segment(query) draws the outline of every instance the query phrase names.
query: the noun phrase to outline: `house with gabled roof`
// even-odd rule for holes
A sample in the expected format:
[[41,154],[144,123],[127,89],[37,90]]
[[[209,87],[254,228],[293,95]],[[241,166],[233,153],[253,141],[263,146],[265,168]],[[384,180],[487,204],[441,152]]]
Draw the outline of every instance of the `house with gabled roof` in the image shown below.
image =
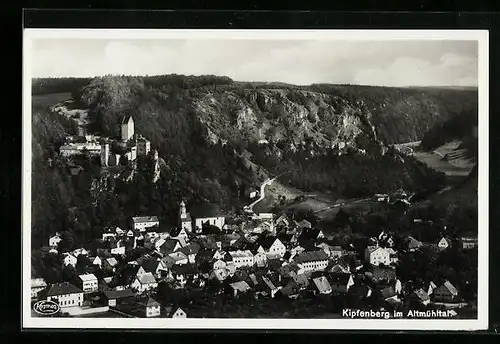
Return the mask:
[[154,289],[158,286],[158,284],[154,276],[151,272],[145,272],[147,273],[137,274],[135,279],[133,283],[132,281],[131,288],[135,290],[139,293],[139,294],[149,290]]
[[57,249],[59,244],[62,240],[62,239],[59,233],[56,233],[55,235],[49,238],[49,247]]
[[350,267],[348,263],[344,261],[340,260],[333,260],[335,261],[330,261],[326,268],[325,269],[326,272],[335,273],[350,273]]
[[132,228],[141,232],[146,232],[146,228],[157,227],[159,226],[159,221],[157,216],[135,216],[137,217],[132,217]]
[[278,281],[275,281],[272,275],[263,275],[257,277],[257,281],[260,282],[258,287],[263,295],[267,296],[271,296],[271,298],[274,298],[276,294],[281,288]]
[[35,278],[31,279],[31,298],[36,298],[41,291],[47,288],[47,284],[43,278]]
[[167,254],[169,255],[167,256],[174,260],[174,265],[179,265],[188,264],[189,262],[188,257],[183,253],[179,251],[178,251]]
[[187,243],[190,240],[188,232],[185,228],[179,227],[175,227],[170,229],[169,234],[170,238],[178,240],[181,242]]
[[214,279],[220,282],[223,282],[228,276],[228,270],[226,269],[213,269],[209,276],[210,281]]
[[380,264],[389,265],[390,263],[390,254],[388,250],[384,248],[377,246],[368,246],[365,251],[365,260],[371,264],[377,266]]
[[150,297],[149,296],[146,302],[141,302],[140,301],[139,306],[141,306],[141,310],[145,316],[145,317],[149,318],[152,317],[156,317],[160,316],[161,310],[161,305],[157,301]]
[[118,264],[118,262],[116,258],[114,257],[109,257],[111,258],[107,258],[102,261],[102,266],[103,270],[111,271],[113,272],[115,271]]
[[83,274],[78,276],[79,278],[82,290],[86,293],[94,292],[98,290],[98,282],[97,277],[93,274]]
[[63,260],[63,264],[66,266],[70,265],[73,267],[75,267],[77,262],[77,258],[71,253],[64,253],[62,254]]
[[430,281],[428,285],[427,292],[428,295],[432,295],[434,291],[437,287],[435,283],[432,281]]
[[324,234],[321,229],[318,228],[302,227],[303,228],[298,237],[298,242],[302,244],[305,244],[309,242],[313,243],[317,242],[317,241],[325,238]]
[[172,314],[172,318],[187,318],[187,314],[183,309],[179,308],[177,308],[177,310]]
[[438,245],[437,243],[438,248],[442,250],[446,249],[450,247],[452,243],[451,239],[448,237],[444,236],[438,241]]
[[313,284],[316,288],[316,291],[320,294],[330,294],[332,293],[332,289],[331,285],[328,280],[325,276],[320,276],[312,279]]
[[312,228],[312,226],[311,222],[308,221],[304,219],[299,222],[298,223],[298,227],[308,229]]
[[410,299],[419,303],[423,305],[427,305],[430,303],[430,299],[428,295],[423,289],[419,288],[419,289],[414,290],[410,297]]
[[166,256],[181,249],[182,247],[181,243],[176,239],[166,239],[157,249],[157,250],[161,255]]
[[199,277],[199,272],[196,267],[190,264],[187,264],[183,265],[174,265],[172,268],[172,272],[174,279],[182,285],[183,287],[188,280],[193,281],[197,280]]
[[47,300],[56,302],[61,308],[66,308],[73,307],[82,306],[83,300],[83,291],[79,288],[68,282],[54,284],[50,287],[47,293]]
[[239,268],[244,266],[248,266],[250,267],[254,265],[254,256],[250,250],[247,250],[243,251],[240,250],[236,251],[230,251],[228,252],[232,259],[233,263],[234,263],[236,268]]
[[234,296],[238,296],[240,294],[245,293],[250,291],[251,289],[247,282],[243,281],[238,281],[229,284],[230,289],[229,290]]
[[411,236],[409,236],[406,240],[405,242],[407,250],[410,252],[414,252],[420,249],[423,245],[422,243]]
[[434,301],[445,302],[453,302],[457,300],[458,298],[458,291],[449,281],[445,281],[442,285],[435,289],[434,288],[433,297]]
[[129,300],[135,297],[135,293],[130,289],[125,289],[123,290],[105,290],[104,292],[104,296],[107,301],[108,305],[108,306],[113,307],[117,306],[119,304],[124,301]]
[[310,272],[314,271],[323,270],[327,267],[328,263],[328,258],[326,254],[323,250],[319,250],[315,251],[306,251],[299,254],[294,257],[293,260],[301,269],[299,273],[302,272]]
[[196,257],[200,249],[200,245],[196,243],[191,243],[193,244],[189,244],[179,249],[178,248],[178,252],[182,252],[183,254],[187,256],[189,264],[190,263],[195,263],[196,259]]
[[301,289],[297,282],[292,278],[290,278],[285,284],[277,293],[277,295],[283,295],[283,296],[291,299],[295,299],[299,297],[300,291]]
[[282,213],[275,221],[275,227],[288,227],[290,224],[291,223],[289,218],[288,217],[285,213]]
[[462,249],[467,250],[473,249],[477,247],[478,245],[478,240],[476,236],[464,236],[460,238],[459,238],[458,242],[462,247]]
[[268,259],[279,258],[283,257],[286,251],[286,247],[277,237],[273,236],[261,236],[257,241],[257,252],[265,253]]

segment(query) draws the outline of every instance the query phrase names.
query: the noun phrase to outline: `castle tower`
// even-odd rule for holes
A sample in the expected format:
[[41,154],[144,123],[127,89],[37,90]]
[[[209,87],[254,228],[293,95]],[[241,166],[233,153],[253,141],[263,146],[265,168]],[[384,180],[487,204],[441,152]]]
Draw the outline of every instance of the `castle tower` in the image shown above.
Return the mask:
[[125,116],[122,121],[121,128],[121,137],[123,142],[126,142],[131,139],[134,135],[134,122],[132,116],[128,115],[130,116]]
[[141,137],[137,140],[136,146],[137,144],[137,154],[140,155],[147,155],[150,151],[151,145],[150,141],[145,138]]
[[134,161],[136,160],[137,156],[137,148],[136,146],[132,146],[130,151],[131,153],[131,160]]
[[108,166],[109,158],[109,145],[108,143],[104,143],[106,144],[101,145],[101,166]]

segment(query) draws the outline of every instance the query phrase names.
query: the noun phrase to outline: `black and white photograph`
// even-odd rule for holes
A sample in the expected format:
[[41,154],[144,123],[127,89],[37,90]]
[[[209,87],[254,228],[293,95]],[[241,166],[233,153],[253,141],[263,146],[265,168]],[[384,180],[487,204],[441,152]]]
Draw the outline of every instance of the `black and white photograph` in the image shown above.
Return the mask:
[[23,197],[23,326],[29,328],[184,328],[397,329],[470,330],[487,328],[488,274],[488,35],[487,31],[307,30],[24,30]]

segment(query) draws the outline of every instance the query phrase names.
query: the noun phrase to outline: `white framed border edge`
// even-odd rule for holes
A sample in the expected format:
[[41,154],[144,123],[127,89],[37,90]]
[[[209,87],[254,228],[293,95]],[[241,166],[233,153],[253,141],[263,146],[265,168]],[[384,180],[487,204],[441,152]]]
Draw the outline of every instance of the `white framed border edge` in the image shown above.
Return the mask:
[[[52,329],[86,328],[93,329],[275,329],[376,330],[409,330],[466,331],[488,329],[488,267],[489,249],[488,245],[489,149],[488,126],[489,108],[489,33],[485,30],[178,30],[96,29],[92,30],[82,29],[65,30],[41,29],[24,29],[23,36],[23,110],[22,121],[23,125],[22,156],[22,226],[21,230],[22,244],[22,328],[27,329],[41,328]],[[46,38],[75,39],[244,39],[331,40],[335,39],[364,40],[478,40],[478,95],[479,99],[478,120],[479,149],[478,182],[478,265],[478,318],[469,320],[390,319],[386,320],[366,319],[217,319],[213,318],[201,319],[144,319],[106,318],[105,322],[97,318],[40,318],[31,316],[30,282],[31,266],[31,121],[31,76],[32,40]]]

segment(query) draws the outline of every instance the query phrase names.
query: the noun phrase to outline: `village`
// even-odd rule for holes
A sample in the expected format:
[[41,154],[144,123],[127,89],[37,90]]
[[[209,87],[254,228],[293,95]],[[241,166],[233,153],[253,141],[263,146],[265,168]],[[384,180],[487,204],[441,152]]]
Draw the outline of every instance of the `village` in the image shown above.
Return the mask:
[[[456,316],[461,308],[467,305],[458,289],[449,281],[402,281],[397,274],[397,267],[402,257],[420,250],[427,245],[410,236],[402,238],[381,228],[379,235],[370,238],[360,247],[353,244],[339,244],[305,219],[298,221],[286,213],[254,213],[251,206],[263,198],[262,192],[254,191],[248,198],[255,199],[250,206],[245,207],[244,215],[222,214],[216,205],[210,204],[191,206],[182,199],[179,204],[177,226],[168,229],[159,221],[160,214],[131,217],[128,228],[108,227],[102,234],[98,247],[83,247],[67,252],[61,250],[62,235],[56,233],[48,239],[49,253],[62,262],[63,266],[75,271],[72,277],[49,285],[42,277],[31,280],[31,301],[48,300],[59,304],[62,316],[82,316],[104,314],[126,317],[163,317],[180,318],[208,316],[217,301],[228,304],[235,300],[244,300],[247,305],[256,300],[267,302],[280,299],[282,307],[280,316],[291,311],[298,300],[309,299],[326,306],[325,313],[341,315],[341,307],[360,307],[369,310],[398,310],[404,307],[420,310],[435,309],[449,309],[452,316]],[[70,137],[59,153],[67,157],[85,152],[100,157],[101,169],[105,171],[116,169],[115,174],[125,174],[125,180],[133,177],[138,157],[150,155],[153,159],[153,182],[159,179],[158,153],[147,139],[134,133],[134,121],[129,115],[121,123],[121,142],[87,136],[85,142],[72,143]],[[462,250],[477,249],[477,237],[453,238],[444,236],[433,244],[438,251],[445,251],[457,246]],[[205,305],[194,305],[194,293],[202,293],[207,301]],[[388,202],[389,195],[376,194],[376,202]],[[180,299],[168,296],[188,291],[187,297]]]

